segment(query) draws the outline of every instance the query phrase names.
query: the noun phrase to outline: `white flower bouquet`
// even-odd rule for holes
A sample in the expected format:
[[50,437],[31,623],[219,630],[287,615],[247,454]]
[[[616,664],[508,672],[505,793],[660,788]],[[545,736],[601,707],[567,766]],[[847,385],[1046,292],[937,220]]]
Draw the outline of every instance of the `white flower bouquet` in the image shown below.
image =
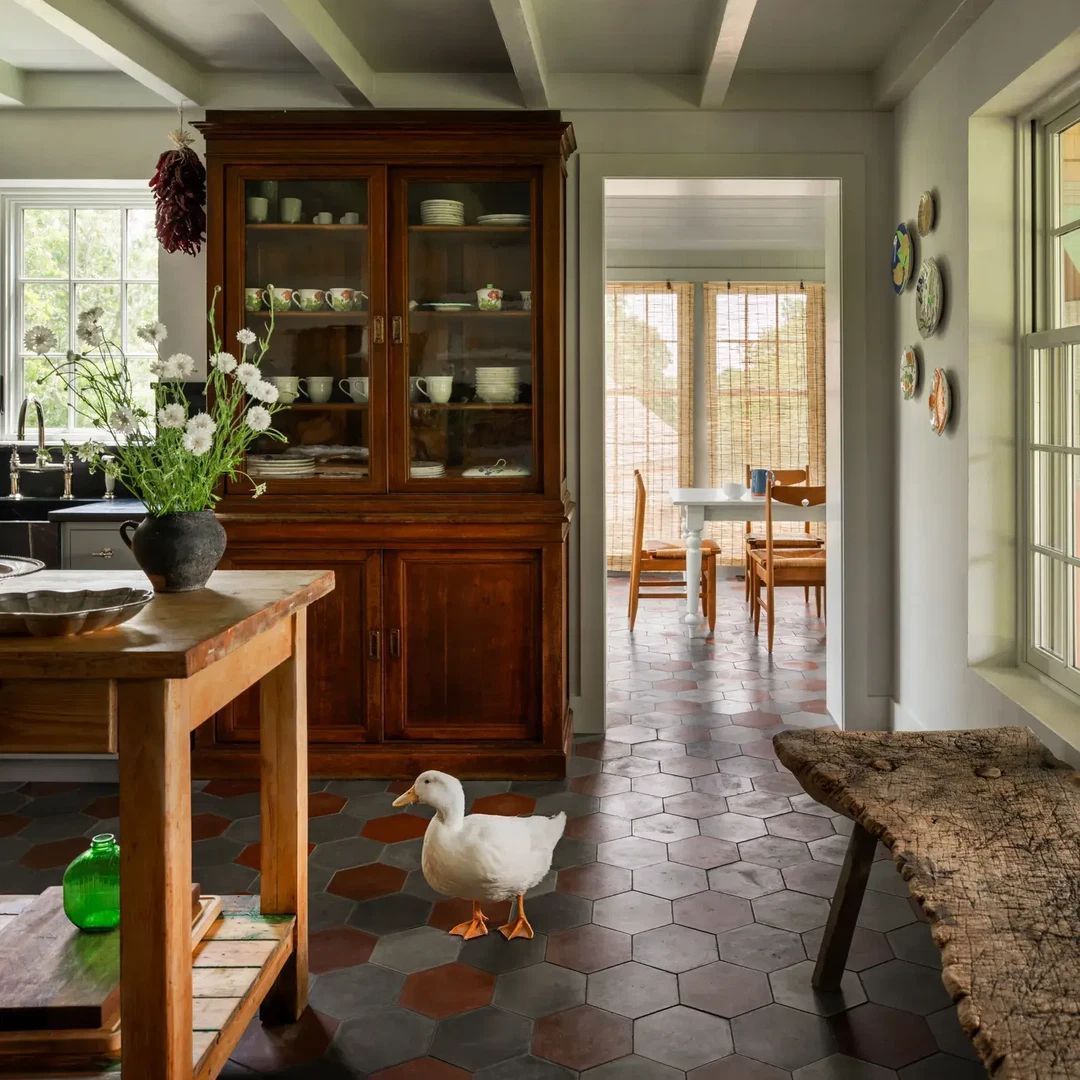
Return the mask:
[[[266,336],[260,339],[249,329],[239,329],[240,359],[223,349],[215,325],[215,306],[220,289],[216,289],[208,315],[215,351],[209,358],[206,387],[208,411],[192,414],[182,385],[195,374],[195,361],[182,352],[163,358],[161,346],[168,332],[160,322],[139,327],[137,336],[152,345],[159,356],[150,367],[156,377],[154,415],[137,402],[124,352],[106,337],[99,322],[104,312],[99,306],[80,313],[77,334],[84,351],[68,351],[65,362],[52,361],[46,354],[56,349],[57,337],[48,327],[34,326],[23,337],[27,349],[44,357],[67,388],[73,391],[94,426],[111,435],[113,461],[103,462],[105,447],[93,439],[75,451],[94,470],[101,467],[117,478],[145,504],[151,517],[211,509],[220,497],[216,489],[224,477],[234,480],[243,474],[243,458],[252,441],[261,435],[284,442],[286,437],[272,427],[273,415],[285,406],[278,403],[278,388],[261,376],[260,364],[268,349],[274,326],[272,309]],[[253,498],[265,492],[265,484],[253,484]]]

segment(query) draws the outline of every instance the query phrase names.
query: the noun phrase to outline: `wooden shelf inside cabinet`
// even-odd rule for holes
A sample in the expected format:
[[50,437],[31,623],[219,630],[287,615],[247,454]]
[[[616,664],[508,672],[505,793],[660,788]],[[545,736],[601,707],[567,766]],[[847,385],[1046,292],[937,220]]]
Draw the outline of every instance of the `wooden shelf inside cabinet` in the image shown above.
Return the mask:
[[409,318],[482,318],[489,319],[508,318],[526,319],[532,316],[532,310],[514,310],[482,311],[478,309],[466,309],[454,311],[447,310],[443,311],[429,310],[418,308],[409,312]]
[[410,402],[410,407],[434,411],[445,410],[527,410],[532,408],[531,403],[493,404],[480,402],[460,403],[434,403]]
[[[304,311],[278,312],[274,313],[275,322],[281,320],[332,319],[336,322],[349,323],[365,323],[368,319],[368,312],[340,312],[330,309],[323,311],[310,312]],[[245,311],[246,315],[268,319],[271,313],[267,311]]]
[[492,226],[482,225],[460,226],[425,225],[409,225],[409,232],[469,235],[492,233],[506,233],[529,234],[532,226]]
[[365,231],[369,228],[367,224],[348,225],[344,224],[329,224],[325,225],[297,223],[247,223],[246,228],[252,231],[285,231],[352,232]]
[[316,403],[312,402],[296,402],[286,407],[293,411],[323,411],[328,410],[335,411],[364,410],[369,408],[369,403],[359,403],[349,402],[345,403],[335,402]]

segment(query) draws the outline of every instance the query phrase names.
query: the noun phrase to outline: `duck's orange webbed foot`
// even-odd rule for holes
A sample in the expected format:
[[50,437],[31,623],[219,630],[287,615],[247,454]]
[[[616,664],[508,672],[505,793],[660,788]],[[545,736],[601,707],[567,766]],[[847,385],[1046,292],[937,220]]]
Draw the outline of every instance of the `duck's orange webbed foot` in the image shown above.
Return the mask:
[[519,937],[530,939],[534,937],[534,932],[524,913],[523,896],[517,895],[516,917],[512,921],[500,927],[500,931],[507,940]]
[[459,923],[448,932],[452,935],[460,936],[467,940],[486,935],[488,932],[486,924],[489,920],[482,912],[479,901],[472,901],[473,912],[472,919]]

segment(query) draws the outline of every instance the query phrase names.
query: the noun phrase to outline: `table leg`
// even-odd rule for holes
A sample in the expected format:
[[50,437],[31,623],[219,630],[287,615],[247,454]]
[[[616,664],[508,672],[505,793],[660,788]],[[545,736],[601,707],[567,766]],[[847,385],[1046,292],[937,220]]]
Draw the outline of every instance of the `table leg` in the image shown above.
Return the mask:
[[686,612],[683,618],[685,624],[696,624],[700,621],[699,604],[699,593],[701,574],[701,549],[704,515],[700,507],[687,507],[685,527],[686,559]]
[[282,1023],[296,1021],[306,1006],[308,993],[307,860],[308,815],[306,609],[292,615],[292,656],[267,675],[260,682],[261,742],[261,909],[264,914],[296,914],[295,948],[264,1001],[260,1013],[264,1023]]
[[867,882],[874,858],[877,841],[865,828],[856,822],[849,843],[835,892],[811,981],[814,988],[827,991],[839,989]]
[[120,681],[118,685],[118,729],[121,869],[121,1010],[123,1074],[145,1080],[179,1080],[191,1077],[193,1067],[191,941],[191,834],[190,733],[183,682],[168,680]]

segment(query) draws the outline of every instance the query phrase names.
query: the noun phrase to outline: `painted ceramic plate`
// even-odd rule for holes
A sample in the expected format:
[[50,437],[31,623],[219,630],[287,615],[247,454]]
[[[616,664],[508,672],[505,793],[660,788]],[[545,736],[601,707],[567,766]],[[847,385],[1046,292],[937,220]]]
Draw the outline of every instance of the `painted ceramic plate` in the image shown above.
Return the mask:
[[925,191],[920,199],[917,222],[919,236],[926,236],[935,227],[936,209],[933,194],[929,191]]
[[894,236],[892,251],[892,277],[894,291],[898,294],[903,292],[910,278],[912,262],[912,244],[910,235],[906,224],[902,223],[897,226]]
[[919,364],[917,354],[913,346],[906,346],[902,352],[901,367],[901,386],[904,399],[909,400],[914,396],[919,380]]
[[947,426],[951,412],[951,392],[946,373],[942,368],[936,368],[933,374],[932,387],[928,398],[931,430],[938,435],[943,434]]
[[928,258],[922,263],[916,284],[916,311],[918,328],[922,337],[927,338],[935,333],[940,319],[943,303],[943,283],[938,265],[933,258]]

